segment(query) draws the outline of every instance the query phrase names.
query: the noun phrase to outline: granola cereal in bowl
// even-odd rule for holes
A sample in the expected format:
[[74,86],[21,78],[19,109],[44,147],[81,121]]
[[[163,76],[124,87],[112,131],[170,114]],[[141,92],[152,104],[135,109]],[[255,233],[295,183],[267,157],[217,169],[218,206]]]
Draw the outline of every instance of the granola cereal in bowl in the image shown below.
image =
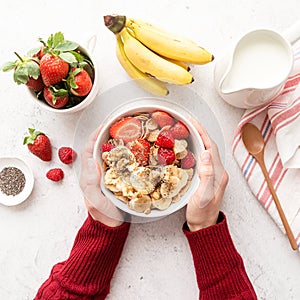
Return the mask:
[[200,136],[190,121],[190,115],[185,109],[175,104],[170,108],[161,101],[153,99],[146,101],[136,101],[125,104],[114,112],[105,122],[100,134],[97,139],[94,150],[94,158],[102,169],[103,177],[101,181],[101,188],[104,194],[120,209],[132,215],[149,218],[166,216],[184,207],[197,187],[200,179],[196,173],[197,158],[204,147]]

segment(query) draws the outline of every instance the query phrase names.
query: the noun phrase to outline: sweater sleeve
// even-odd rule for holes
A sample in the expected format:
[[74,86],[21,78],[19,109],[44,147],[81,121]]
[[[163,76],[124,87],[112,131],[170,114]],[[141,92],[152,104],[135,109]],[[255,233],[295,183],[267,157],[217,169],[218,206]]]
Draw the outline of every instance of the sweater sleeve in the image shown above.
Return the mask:
[[186,223],[184,224],[183,229],[189,243],[193,258],[200,295],[199,299],[204,300],[210,300],[233,299],[238,300],[242,299],[249,300],[257,299],[255,292],[249,279],[246,273],[242,258],[238,253],[234,245],[229,232],[225,215],[220,212],[217,224],[200,230],[195,232],[190,232]]
[[95,299],[100,300],[105,298],[109,292],[110,286],[110,282],[120,258],[130,227],[129,223],[125,223],[118,227],[112,228],[96,221],[89,215],[77,235],[69,257],[66,261],[59,263],[54,266],[48,279],[43,283],[34,299],[51,300],[75,299],[86,300],[90,300]]

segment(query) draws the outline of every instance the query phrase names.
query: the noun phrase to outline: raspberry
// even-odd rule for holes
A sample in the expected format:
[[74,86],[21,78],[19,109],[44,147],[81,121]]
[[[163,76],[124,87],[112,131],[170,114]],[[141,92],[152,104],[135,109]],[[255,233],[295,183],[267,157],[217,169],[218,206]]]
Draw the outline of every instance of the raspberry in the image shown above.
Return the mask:
[[102,153],[111,151],[114,147],[115,146],[109,143],[105,143],[101,145],[102,149]]
[[61,161],[65,164],[70,164],[74,162],[77,156],[77,154],[72,148],[68,147],[61,147],[58,152],[58,155]]
[[168,165],[172,164],[175,160],[175,154],[173,150],[171,149],[160,147],[158,150],[158,163],[161,165]]
[[186,156],[181,160],[181,168],[186,169],[188,169],[194,167],[196,163],[194,156],[194,154],[190,151],[188,149],[188,152]]
[[46,173],[46,177],[50,180],[58,182],[58,181],[62,180],[64,176],[64,171],[63,173],[62,169],[58,168],[53,168],[55,169],[51,169]]
[[170,131],[171,130],[163,130],[158,136],[156,141],[155,144],[160,147],[169,148],[173,148],[175,142],[173,137]]

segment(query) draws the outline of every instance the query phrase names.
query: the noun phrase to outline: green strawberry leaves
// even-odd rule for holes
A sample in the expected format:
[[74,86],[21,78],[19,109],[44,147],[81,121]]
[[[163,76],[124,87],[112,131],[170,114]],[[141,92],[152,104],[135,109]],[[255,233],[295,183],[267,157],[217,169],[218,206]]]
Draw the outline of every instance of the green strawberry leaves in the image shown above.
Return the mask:
[[34,77],[32,78],[36,79],[38,78],[40,74],[40,70],[39,66],[36,62],[31,60],[26,63],[26,68],[29,76]]
[[2,71],[6,72],[11,70],[15,68],[16,66],[16,62],[7,62],[3,64],[1,68],[2,70]]
[[66,41],[62,32],[58,32],[54,34],[51,34],[47,41],[47,43],[45,42],[40,38],[39,37],[39,41],[43,44],[45,48],[42,50],[46,53],[49,53],[53,55],[58,56],[70,64],[76,64],[77,60],[73,53],[70,52],[74,50],[79,46],[76,42]]
[[53,35],[52,33],[48,39],[47,43],[49,47],[55,48],[58,45],[64,42],[64,37],[63,33],[59,32],[58,32]]
[[24,145],[33,144],[34,144],[34,142],[37,136],[42,134],[43,136],[44,134],[45,133],[36,130],[33,128],[28,128],[29,134],[29,135],[24,138],[23,143]]
[[66,41],[62,32],[58,32],[54,34],[51,34],[47,41],[47,43],[44,42],[43,39],[39,38],[39,41],[45,46],[48,51],[53,51],[51,50],[58,51],[68,51],[75,50],[78,46],[78,44],[73,42],[67,41]]
[[65,61],[72,65],[72,64],[76,64],[77,62],[76,58],[72,53],[68,52],[63,52],[58,55],[58,56]]
[[15,52],[18,58],[19,59],[13,62],[8,62],[3,65],[1,69],[5,72],[15,69],[13,77],[15,82],[18,84],[25,84],[29,81],[29,77],[36,79],[40,76],[40,69],[38,64],[34,58],[25,56],[26,57],[21,57],[20,55]]
[[40,47],[36,47],[32,49],[31,49],[27,52],[27,56],[32,57],[36,56],[40,51],[41,49]]
[[67,84],[70,89],[70,90],[75,89],[79,88],[78,87],[78,86],[75,81],[75,76],[81,72],[82,70],[82,68],[76,68],[73,70],[71,70],[67,79]]
[[70,51],[75,50],[78,46],[79,45],[73,42],[67,41],[66,41],[62,43],[57,45],[55,48],[56,50],[65,52],[66,51]]
[[14,76],[14,81],[18,84],[26,84],[28,81],[30,76],[31,78],[37,79],[40,75],[40,70],[39,66],[36,62],[32,61],[25,61],[17,66],[14,73],[13,78]]
[[50,86],[49,88],[53,97],[52,99],[52,103],[55,105],[57,100],[58,99],[56,98],[65,97],[69,95],[67,90],[62,88],[57,88],[54,86]]
[[90,68],[94,69],[93,68],[93,64],[92,61],[85,56],[80,53],[75,51],[71,51],[71,52],[75,57],[78,63],[78,67],[88,70]]

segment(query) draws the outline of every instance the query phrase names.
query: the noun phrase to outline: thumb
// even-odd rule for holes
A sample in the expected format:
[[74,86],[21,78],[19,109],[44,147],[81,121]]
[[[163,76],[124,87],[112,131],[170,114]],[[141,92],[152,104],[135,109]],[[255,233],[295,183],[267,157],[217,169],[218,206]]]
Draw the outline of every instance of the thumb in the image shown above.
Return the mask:
[[206,206],[214,197],[214,174],[212,162],[212,159],[210,151],[206,150],[204,150],[200,155],[200,162],[198,170],[198,174],[200,178],[200,183],[198,191],[198,195],[200,198],[199,204],[200,208],[202,208]]

